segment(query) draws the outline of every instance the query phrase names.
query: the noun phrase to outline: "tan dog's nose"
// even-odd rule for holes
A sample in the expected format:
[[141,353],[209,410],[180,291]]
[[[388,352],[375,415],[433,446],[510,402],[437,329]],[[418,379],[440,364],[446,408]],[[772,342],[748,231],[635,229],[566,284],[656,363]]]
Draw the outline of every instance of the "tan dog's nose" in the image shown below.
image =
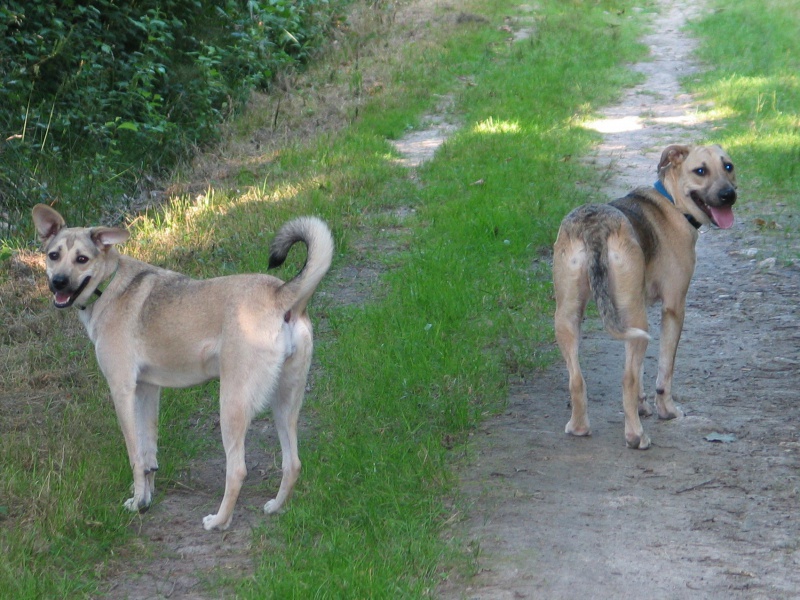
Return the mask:
[[69,284],[69,278],[63,275],[56,275],[50,280],[51,286],[51,290],[55,291],[59,291],[63,290],[67,288]]

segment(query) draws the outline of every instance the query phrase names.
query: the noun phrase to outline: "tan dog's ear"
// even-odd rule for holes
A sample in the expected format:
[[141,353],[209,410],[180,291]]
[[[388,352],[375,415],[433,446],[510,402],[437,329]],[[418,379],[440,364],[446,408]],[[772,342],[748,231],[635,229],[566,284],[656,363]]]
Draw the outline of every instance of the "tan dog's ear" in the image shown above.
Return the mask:
[[126,242],[130,238],[130,233],[126,230],[121,228],[99,227],[95,227],[90,230],[90,237],[95,244],[100,250],[105,251],[113,245]]
[[32,218],[40,240],[43,246],[61,230],[65,227],[65,222],[62,216],[56,210],[45,204],[36,204],[32,210]]
[[669,145],[662,153],[657,170],[659,177],[669,167],[676,167],[682,163],[689,154],[691,150],[690,146],[682,145]]

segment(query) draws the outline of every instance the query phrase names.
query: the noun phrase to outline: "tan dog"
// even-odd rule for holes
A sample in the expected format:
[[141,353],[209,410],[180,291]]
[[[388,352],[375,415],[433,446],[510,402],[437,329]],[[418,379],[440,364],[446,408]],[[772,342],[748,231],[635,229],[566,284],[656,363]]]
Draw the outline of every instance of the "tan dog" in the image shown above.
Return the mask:
[[108,382],[133,471],[133,496],[123,504],[129,511],[144,511],[152,502],[157,461],[157,421],[161,387],[184,387],[220,378],[220,425],[226,457],[225,493],[218,512],[202,519],[205,529],[227,529],[246,473],[244,441],[252,417],[271,403],[282,452],[282,479],[278,495],[263,506],[266,513],[277,512],[289,497],[300,472],[296,429],[312,353],[312,330],[305,306],[333,260],[333,242],[329,229],[321,220],[311,217],[298,218],[282,226],[271,246],[269,267],[282,265],[293,243],[302,242],[308,246],[307,262],[299,274],[287,283],[267,274],[237,275],[200,281],[121,255],[114,246],[126,241],[130,233],[117,227],[66,228],[62,215],[42,203],[33,208],[33,221],[44,246],[49,284],[56,308],[79,307],[79,315],[95,347],[99,365]]
[[646,304],[662,301],[661,337],[655,400],[659,418],[670,419],[680,416],[671,395],[674,361],[684,319],[686,296],[695,265],[695,248],[699,227],[707,223],[728,229],[733,223],[732,205],[736,202],[736,183],[732,161],[719,146],[694,147],[673,145],[663,151],[658,167],[658,180],[653,188],[638,188],[625,197],[604,205],[585,205],[574,210],[563,219],[554,247],[553,276],[556,300],[555,327],[557,341],[568,368],[572,413],[565,432],[579,436],[590,435],[586,387],[578,357],[581,321],[590,295],[594,297],[605,327],[613,337],[626,341],[626,357],[623,381],[623,400],[626,444],[631,448],[646,449],[651,444],[638,418],[652,413],[645,397],[642,379],[643,362],[648,342]]

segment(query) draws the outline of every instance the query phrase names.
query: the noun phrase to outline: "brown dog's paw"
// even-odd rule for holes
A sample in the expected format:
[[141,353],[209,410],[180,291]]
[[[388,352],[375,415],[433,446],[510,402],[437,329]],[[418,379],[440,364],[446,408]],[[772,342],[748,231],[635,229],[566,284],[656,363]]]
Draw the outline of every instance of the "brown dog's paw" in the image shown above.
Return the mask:
[[639,398],[638,413],[640,417],[649,417],[654,413],[650,404],[649,404],[644,396]]
[[626,434],[626,446],[632,449],[645,450],[649,448],[651,443],[650,439],[644,432],[640,435],[632,435],[630,436]]
[[656,398],[656,406],[658,414],[658,418],[662,420],[668,420],[685,417],[685,414],[681,408],[674,404],[672,398],[662,399]]
[[580,423],[574,423],[571,419],[567,424],[565,428],[565,433],[575,436],[581,437],[590,436],[591,434],[591,429],[589,425],[588,421]]

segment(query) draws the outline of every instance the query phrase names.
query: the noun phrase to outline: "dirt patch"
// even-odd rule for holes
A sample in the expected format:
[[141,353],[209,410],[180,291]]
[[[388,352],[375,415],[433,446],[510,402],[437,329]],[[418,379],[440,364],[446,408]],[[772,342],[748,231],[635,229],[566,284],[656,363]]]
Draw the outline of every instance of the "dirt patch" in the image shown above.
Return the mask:
[[[735,229],[703,233],[698,244],[698,265],[689,294],[685,327],[676,363],[675,397],[687,416],[673,421],[645,420],[644,425],[654,443],[645,453],[625,448],[621,406],[622,344],[610,340],[595,320],[585,322],[581,356],[589,392],[593,437],[576,439],[563,434],[569,416],[566,368],[561,363],[514,385],[506,413],[487,423],[475,437],[474,458],[462,472],[462,489],[469,503],[468,517],[453,532],[464,541],[465,551],[477,555],[478,573],[468,581],[450,580],[439,590],[442,598],[498,599],[513,598],[746,598],[795,599],[800,588],[800,522],[796,519],[800,486],[800,409],[797,402],[800,373],[798,310],[800,270],[774,267],[773,253],[747,217],[747,173],[740,173],[740,201]],[[648,78],[594,124],[605,136],[591,160],[597,165],[602,191],[610,198],[655,179],[655,166],[665,144],[713,138],[710,124],[697,121],[693,99],[681,91],[677,78],[700,67],[694,60],[694,42],[680,29],[687,19],[698,15],[703,3],[664,1],[652,35],[646,36],[653,60],[634,66]],[[651,310],[649,317],[653,336],[644,373],[651,390],[655,379],[659,314]]]

